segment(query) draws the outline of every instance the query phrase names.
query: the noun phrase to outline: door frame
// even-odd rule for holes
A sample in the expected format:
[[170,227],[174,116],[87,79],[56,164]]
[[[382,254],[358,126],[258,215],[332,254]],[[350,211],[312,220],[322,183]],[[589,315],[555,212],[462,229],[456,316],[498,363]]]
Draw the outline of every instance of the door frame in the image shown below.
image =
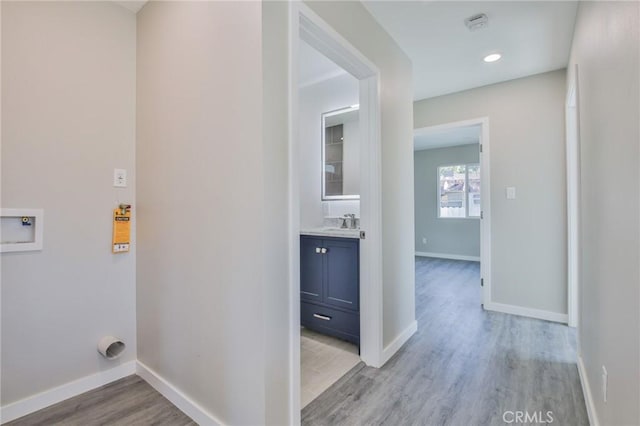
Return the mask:
[[567,298],[568,326],[573,327],[578,327],[579,319],[579,291],[581,260],[580,246],[581,242],[580,231],[580,213],[581,191],[580,176],[581,172],[580,161],[579,114],[578,107],[578,67],[576,63],[572,79],[568,83],[565,107],[566,132],[567,214]]
[[360,224],[366,238],[360,240],[360,357],[368,366],[379,367],[383,364],[382,245],[382,205],[380,86],[380,71],[375,65],[305,4],[294,0],[289,7],[289,184],[289,242],[290,336],[290,372],[289,395],[291,412],[289,417],[294,425],[300,423],[300,380],[301,376],[300,367],[300,214],[298,106],[298,71],[299,41],[302,39],[359,80],[360,130]]
[[480,149],[481,199],[480,240],[480,273],[483,285],[481,302],[485,309],[491,309],[493,304],[491,286],[492,279],[491,264],[491,205],[490,150],[489,116],[423,127],[414,130],[414,135],[436,131],[448,130],[461,127],[480,126],[479,151]]

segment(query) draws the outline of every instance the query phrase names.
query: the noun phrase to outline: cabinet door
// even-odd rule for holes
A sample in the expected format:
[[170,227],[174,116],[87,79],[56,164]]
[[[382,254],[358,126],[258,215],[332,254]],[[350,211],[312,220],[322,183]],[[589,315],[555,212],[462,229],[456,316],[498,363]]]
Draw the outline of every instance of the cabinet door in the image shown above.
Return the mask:
[[325,291],[323,301],[328,304],[339,307],[357,311],[359,308],[359,260],[358,241],[348,240],[337,240],[323,240],[324,247],[328,250],[325,255],[325,283],[324,287]]
[[300,296],[302,300],[317,301],[322,301],[323,265],[323,254],[317,253],[317,249],[323,248],[323,243],[322,239],[304,236],[301,236],[300,243]]

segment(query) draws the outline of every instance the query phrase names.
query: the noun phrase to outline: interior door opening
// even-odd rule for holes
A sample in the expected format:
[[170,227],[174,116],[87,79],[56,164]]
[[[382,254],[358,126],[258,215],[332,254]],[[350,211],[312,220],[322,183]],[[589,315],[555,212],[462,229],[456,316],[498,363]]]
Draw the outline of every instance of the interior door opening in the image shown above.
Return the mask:
[[417,262],[429,262],[421,259],[444,259],[453,265],[457,262],[468,262],[471,269],[477,268],[477,289],[470,289],[478,294],[474,297],[480,306],[491,305],[490,240],[490,191],[488,118],[438,125],[417,129],[414,134],[414,158],[416,225],[415,234]]
[[360,362],[359,262],[360,192],[360,135],[359,80],[305,42],[300,39],[298,67],[299,74],[298,101],[300,232],[300,309],[301,407],[305,407]]
[[[290,49],[292,56],[290,67],[291,82],[290,139],[289,154],[290,220],[291,366],[290,399],[292,423],[299,423],[301,406],[346,372],[344,366],[353,362],[380,367],[382,354],[381,194],[379,107],[379,71],[369,60],[347,42],[304,4],[293,2],[292,10]],[[340,359],[341,369],[318,368],[320,358],[325,361],[335,355]],[[305,345],[314,347],[305,357]],[[314,373],[321,373],[314,385]]]

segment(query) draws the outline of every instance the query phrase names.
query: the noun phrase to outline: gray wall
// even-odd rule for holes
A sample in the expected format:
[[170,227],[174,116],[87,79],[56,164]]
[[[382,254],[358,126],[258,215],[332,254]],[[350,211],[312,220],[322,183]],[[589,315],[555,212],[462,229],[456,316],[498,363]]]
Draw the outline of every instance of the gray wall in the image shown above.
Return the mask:
[[[438,218],[438,167],[443,165],[479,163],[479,144],[467,145],[416,151],[414,157],[415,218],[415,252],[421,252],[480,257],[480,220],[473,218]],[[423,244],[423,237],[427,240],[427,244]]]
[[[262,11],[260,2],[150,2],[138,13],[137,64],[137,140],[139,244],[137,271],[137,310],[140,360],[225,424],[265,424],[265,294],[276,289],[265,275],[265,218],[262,213],[266,204],[263,168],[264,155],[262,129]],[[278,331],[287,333],[284,323]],[[286,300],[286,292],[278,296]]]
[[[113,3],[3,3],[3,67],[3,106],[3,206],[45,207],[45,250],[39,254],[3,255],[2,322],[3,404],[113,366],[102,362],[94,349],[97,338],[108,332],[124,337],[130,348],[122,362],[136,357],[136,320],[139,339],[138,359],[226,424],[285,424],[290,422],[289,376],[293,360],[288,359],[288,277],[287,212],[287,5],[283,3],[149,2],[137,16],[137,65],[135,16]],[[414,321],[412,120],[411,61],[358,2],[310,3],[311,7],[370,58],[381,69],[384,214],[384,343],[389,343]],[[137,295],[135,285],[135,252],[115,257],[109,253],[111,207],[118,201],[135,199],[135,187],[139,194],[133,208],[139,215]],[[113,167],[129,169],[129,188],[121,191],[111,187]],[[47,336],[65,342],[53,347]],[[68,214],[69,205],[77,206],[74,216]]]
[[291,360],[290,353],[291,346],[290,323],[290,298],[281,296],[292,293],[289,284],[289,264],[291,256],[283,255],[289,251],[289,226],[290,220],[288,182],[288,155],[284,155],[288,150],[289,127],[288,100],[283,94],[289,92],[288,51],[288,2],[262,2],[262,57],[269,59],[262,64],[263,92],[262,108],[263,118],[263,140],[264,160],[263,179],[264,193],[269,195],[262,211],[266,232],[263,244],[264,264],[263,277],[269,288],[263,294],[265,316],[262,327],[265,345],[265,425],[279,425],[294,424],[300,413],[291,411],[291,371],[300,365],[299,357]]
[[[41,252],[2,253],[2,406],[89,375],[95,374],[136,358],[135,279],[136,244],[134,225],[132,251],[127,254],[111,255],[112,211],[120,202],[133,203],[133,215],[137,210],[135,203],[135,15],[112,2],[2,2],[2,208],[27,207],[44,209],[44,248]],[[107,362],[95,351],[98,340],[106,334],[119,335],[129,346],[122,359]],[[113,188],[113,168],[123,168],[128,170],[128,189]]]
[[[568,75],[569,82],[575,80],[574,65],[579,65],[578,87],[581,155],[581,223],[582,257],[580,292],[579,340],[581,355],[595,405],[596,414],[601,425],[640,425],[640,315],[638,305],[640,298],[640,275],[638,267],[640,258],[639,197],[637,185],[639,181],[640,101],[640,41],[640,8],[638,2],[580,2]],[[608,400],[604,404],[601,386],[602,365],[608,369]]]
[[413,160],[412,67],[409,59],[393,40],[380,26],[359,2],[342,1],[338,2],[319,2],[305,3],[378,67],[381,73],[381,118],[382,168],[383,286],[383,341],[386,346],[415,321],[414,231],[413,184]]
[[[567,309],[565,144],[564,124],[565,71],[561,70],[416,102],[414,106],[415,127],[417,128],[489,116],[491,179],[492,273],[492,302],[531,308],[566,315]],[[504,189],[509,186],[517,187],[517,200],[506,200]]]

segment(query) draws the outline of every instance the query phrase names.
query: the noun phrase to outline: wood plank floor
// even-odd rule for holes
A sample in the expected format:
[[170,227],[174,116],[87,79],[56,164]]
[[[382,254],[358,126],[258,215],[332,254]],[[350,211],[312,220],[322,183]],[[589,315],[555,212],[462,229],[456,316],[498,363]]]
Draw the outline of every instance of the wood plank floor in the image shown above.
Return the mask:
[[574,331],[563,325],[534,319],[483,311],[480,305],[479,263],[416,257],[416,315],[419,330],[402,349],[381,369],[366,367],[361,363],[302,410],[303,425],[504,425],[503,415],[504,411],[527,411],[531,413],[552,411],[553,425],[589,425],[576,364]]
[[176,426],[197,425],[193,421],[138,376],[133,375],[88,392],[8,423],[7,426],[52,426],[56,425],[73,426],[95,426],[99,425],[120,426],[148,425],[167,426]]

